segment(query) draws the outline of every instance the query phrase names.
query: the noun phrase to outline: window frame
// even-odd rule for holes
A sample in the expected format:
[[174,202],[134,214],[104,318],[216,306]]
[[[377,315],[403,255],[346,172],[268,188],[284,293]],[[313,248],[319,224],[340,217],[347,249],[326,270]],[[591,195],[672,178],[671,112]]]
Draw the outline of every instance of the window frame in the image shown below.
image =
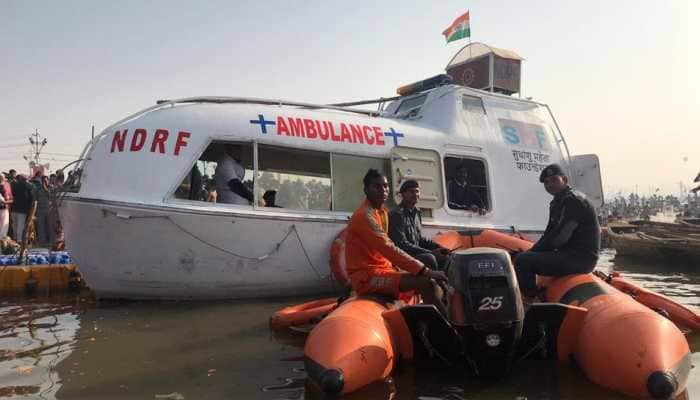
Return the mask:
[[466,93],[461,95],[461,97],[462,109],[467,112],[471,112],[471,110],[476,108],[469,108],[465,106],[465,100],[466,98],[479,100],[480,106],[481,106],[481,110],[483,115],[486,116],[487,114],[486,108],[482,97],[466,94]]
[[[399,117],[408,115],[413,112],[421,109],[425,104],[428,98],[429,93],[425,92],[419,94],[411,96],[401,101],[394,112],[394,115]],[[402,107],[406,104],[413,101],[418,99],[422,99],[424,100],[417,104],[402,110]]]
[[258,195],[259,189],[258,183],[259,161],[259,145],[275,148],[296,151],[314,152],[328,154],[330,181],[330,198],[332,203],[333,184],[332,165],[332,152],[315,149],[311,149],[302,147],[289,146],[277,143],[261,143],[254,139],[255,144],[254,157],[254,207],[255,211],[274,212],[301,213],[308,214],[317,214],[322,213],[326,214],[335,212],[333,210],[311,209],[307,210],[290,208],[283,207],[277,208],[266,207],[258,204],[262,198],[262,194]]
[[[452,152],[447,152],[442,154],[441,161],[443,170],[444,182],[444,210],[448,213],[456,216],[487,217],[493,213],[495,206],[493,196],[492,183],[490,177],[489,163],[486,157],[482,154],[478,155]],[[467,210],[456,209],[449,206],[448,191],[448,175],[445,169],[446,165],[445,160],[449,158],[467,159],[481,162],[484,167],[484,179],[486,186],[486,192],[488,200],[486,203],[486,213],[483,215]]]
[[[259,211],[270,213],[300,214],[329,217],[334,220],[345,220],[353,214],[355,210],[337,210],[333,209],[325,210],[304,210],[288,208],[269,208],[258,204],[262,197],[259,193],[259,181],[258,176],[260,172],[259,165],[260,152],[259,145],[268,146],[295,151],[308,151],[329,154],[330,186],[330,196],[332,202],[335,190],[334,177],[334,156],[345,156],[380,160],[388,164],[389,171],[383,171],[389,180],[393,182],[391,175],[391,158],[373,155],[358,154],[291,146],[285,144],[261,142],[257,139],[241,140],[222,139],[211,137],[201,145],[196,153],[197,157],[185,164],[177,179],[163,199],[164,203],[196,206],[214,209],[222,207],[229,209],[238,209]],[[175,193],[205,152],[213,144],[240,144],[252,147],[253,152],[252,159],[253,187],[254,199],[251,205],[244,205],[220,203],[209,203],[205,201],[176,198]],[[444,180],[444,156],[438,153]],[[393,199],[394,188],[391,186],[389,196]],[[444,183],[442,190],[446,190]]]
[[[388,164],[389,171],[379,171],[384,174],[389,181],[390,191],[388,200],[394,200],[394,194],[393,182],[391,172],[392,165],[391,164],[391,158],[382,157],[370,155],[353,154],[351,153],[335,152],[331,151],[331,172],[331,199],[333,200],[334,189],[333,158],[336,155],[378,160],[382,160]],[[337,210],[333,209],[329,212],[339,215],[351,216],[355,210]],[[355,207],[360,207],[360,203]]]
[[[213,207],[228,207],[247,209],[255,209],[255,192],[253,204],[249,205],[221,203],[211,203],[199,200],[184,199],[175,197],[176,192],[182,183],[191,172],[192,168],[199,162],[200,158],[209,147],[213,144],[240,144],[253,146],[253,172],[257,167],[255,157],[257,146],[257,140],[235,140],[219,139],[211,136],[195,153],[197,157],[186,164],[184,170],[180,172],[179,177],[166,194],[163,203],[170,204],[182,204]],[[255,177],[255,171],[252,175]],[[255,178],[253,183],[255,187]]]

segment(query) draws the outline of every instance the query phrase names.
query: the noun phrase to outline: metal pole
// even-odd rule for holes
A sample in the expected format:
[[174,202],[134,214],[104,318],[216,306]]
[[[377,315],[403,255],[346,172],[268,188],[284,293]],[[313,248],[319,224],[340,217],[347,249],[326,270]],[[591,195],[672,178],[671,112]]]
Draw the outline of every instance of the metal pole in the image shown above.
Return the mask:
[[489,55],[489,80],[490,92],[494,92],[494,65],[495,63],[493,50]]

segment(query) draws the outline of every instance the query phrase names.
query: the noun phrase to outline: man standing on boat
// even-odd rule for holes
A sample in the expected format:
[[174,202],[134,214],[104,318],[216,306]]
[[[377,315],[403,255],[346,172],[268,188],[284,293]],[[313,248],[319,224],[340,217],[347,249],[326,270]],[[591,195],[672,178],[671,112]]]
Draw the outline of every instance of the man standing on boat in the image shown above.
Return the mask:
[[248,205],[253,202],[253,193],[242,183],[245,175],[245,170],[240,161],[240,146],[234,145],[225,145],[223,155],[219,158],[215,172],[214,179],[216,183],[217,197],[217,202],[222,203]]
[[486,209],[483,201],[480,195],[475,190],[471,188],[468,182],[468,167],[464,164],[460,164],[457,168],[457,173],[455,177],[449,181],[447,185],[448,193],[448,206],[453,209],[469,210],[482,215],[486,213]]
[[413,257],[424,263],[427,267],[434,269],[443,268],[446,257],[449,251],[421,234],[421,212],[416,206],[420,196],[420,190],[419,183],[415,180],[410,179],[404,182],[401,186],[399,191],[402,197],[401,203],[389,212],[389,236],[398,247]]
[[542,236],[529,251],[520,254],[515,258],[516,272],[520,287],[525,298],[536,296],[536,275],[560,277],[571,274],[590,273],[596,265],[600,249],[600,228],[594,207],[583,194],[572,190],[568,183],[568,179],[563,170],[557,163],[545,167],[540,176],[540,180],[544,185],[545,190],[554,197],[550,204],[549,222]]
[[[347,229],[346,253],[347,263],[347,270],[353,289],[360,295],[372,293],[386,294],[398,298],[399,292],[416,291],[421,295],[425,303],[434,305],[446,317],[447,311],[441,300],[441,290],[435,280],[447,280],[444,272],[432,270],[397,247],[387,235],[389,222],[388,213],[384,203],[388,197],[389,187],[387,179],[375,169],[369,169],[363,180],[366,199],[352,216]],[[404,271],[399,271],[395,266],[399,267]]]

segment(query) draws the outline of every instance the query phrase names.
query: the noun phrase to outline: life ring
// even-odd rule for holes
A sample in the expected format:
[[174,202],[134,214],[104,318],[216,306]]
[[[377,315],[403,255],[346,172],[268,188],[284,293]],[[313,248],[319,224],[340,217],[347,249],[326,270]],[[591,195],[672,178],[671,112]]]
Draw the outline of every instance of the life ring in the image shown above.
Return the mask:
[[343,286],[350,286],[350,280],[347,271],[346,249],[347,229],[343,229],[337,236],[333,242],[330,251],[330,266],[334,279]]
[[286,307],[274,313],[270,319],[270,326],[274,329],[284,329],[293,326],[303,325],[311,322],[314,318],[318,318],[328,313],[337,306],[337,298],[325,298],[304,303],[292,306]]

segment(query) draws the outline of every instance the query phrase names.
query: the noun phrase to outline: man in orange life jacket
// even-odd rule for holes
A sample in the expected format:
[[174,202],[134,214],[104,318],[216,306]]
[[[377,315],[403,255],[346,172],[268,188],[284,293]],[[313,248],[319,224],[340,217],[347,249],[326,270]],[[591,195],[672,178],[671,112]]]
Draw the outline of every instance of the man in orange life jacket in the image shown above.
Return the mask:
[[388,197],[388,180],[375,169],[369,169],[363,180],[366,200],[353,214],[348,226],[346,246],[347,270],[353,289],[359,294],[377,293],[390,295],[396,298],[400,292],[413,290],[421,295],[425,303],[434,305],[444,315],[448,314],[441,300],[441,290],[435,280],[447,280],[446,276],[443,272],[430,270],[422,263],[398,248],[388,236],[388,213],[384,203]]

